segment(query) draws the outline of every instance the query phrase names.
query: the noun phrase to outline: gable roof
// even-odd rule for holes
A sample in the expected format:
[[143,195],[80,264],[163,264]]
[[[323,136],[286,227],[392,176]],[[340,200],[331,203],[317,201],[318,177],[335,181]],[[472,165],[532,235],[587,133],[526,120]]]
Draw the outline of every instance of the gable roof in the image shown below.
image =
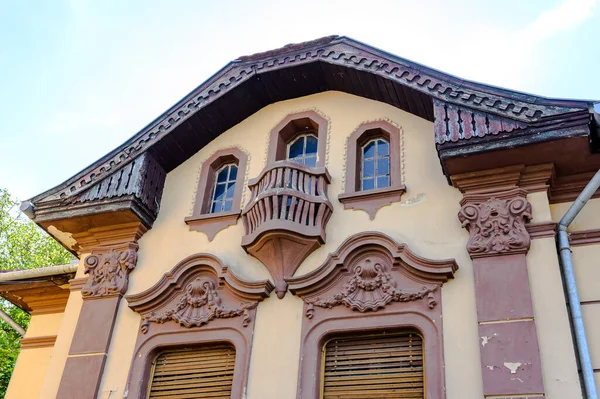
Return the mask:
[[[134,166],[160,169],[151,185],[157,185],[152,195],[139,206],[150,207],[148,219],[157,213],[164,175],[185,161],[217,136],[267,105],[279,101],[331,90],[341,91],[387,103],[435,123],[436,142],[439,151],[446,146],[454,147],[492,139],[500,133],[509,133],[514,136],[525,135],[532,129],[536,133],[553,130],[560,125],[562,137],[589,135],[590,101],[552,99],[499,88],[462,79],[396,56],[344,36],[330,36],[238,58],[228,64],[172,107],[120,146],[63,183],[31,199],[36,209],[68,203],[83,203],[102,198],[115,198],[125,194],[135,196],[139,194],[118,187],[123,180],[123,170],[128,167],[133,170]],[[537,134],[530,140],[553,139]],[[147,182],[136,182],[139,187]]]

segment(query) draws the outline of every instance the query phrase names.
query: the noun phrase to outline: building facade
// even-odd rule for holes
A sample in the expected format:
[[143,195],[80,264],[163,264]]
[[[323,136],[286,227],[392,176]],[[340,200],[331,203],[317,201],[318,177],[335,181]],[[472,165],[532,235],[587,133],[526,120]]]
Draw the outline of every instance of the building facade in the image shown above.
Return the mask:
[[[586,398],[557,248],[557,224],[599,167],[597,117],[590,102],[548,99],[466,81],[408,61],[344,37],[333,36],[236,59],[120,147],[64,183],[22,204],[24,212],[81,259],[79,266],[53,310],[34,315],[23,341],[43,343],[23,347],[6,398],[143,398],[147,397],[320,398]],[[596,261],[600,255],[600,199],[591,199],[569,228],[573,264],[593,371],[600,384],[600,273]]]

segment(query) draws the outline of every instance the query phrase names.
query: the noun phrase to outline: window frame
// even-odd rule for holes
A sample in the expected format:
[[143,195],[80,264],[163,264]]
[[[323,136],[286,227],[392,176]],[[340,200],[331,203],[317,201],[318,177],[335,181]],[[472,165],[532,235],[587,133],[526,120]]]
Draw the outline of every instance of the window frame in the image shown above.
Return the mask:
[[[307,142],[307,137],[314,137],[317,141],[317,150],[315,153],[315,168],[316,166],[316,161],[318,158],[318,136],[313,132],[309,132],[305,133],[301,133],[293,137],[287,144],[286,155],[286,159],[290,161],[296,162],[308,167],[313,167],[308,165],[303,162],[296,161],[299,158],[305,160],[309,157],[306,152]],[[290,158],[290,152],[292,145],[302,138],[304,138],[303,152],[302,156],[293,158]]]
[[267,158],[267,167],[278,161],[287,160],[288,151],[288,147],[291,142],[300,135],[309,134],[313,134],[317,139],[317,154],[316,167],[324,167],[325,165],[328,125],[328,120],[318,113],[312,110],[300,112],[288,115],[271,130],[269,137],[269,144]]
[[[242,396],[247,387],[250,356],[257,304],[268,297],[274,287],[269,280],[248,282],[239,278],[214,255],[200,253],[186,257],[161,277],[155,285],[140,293],[126,296],[129,307],[141,317],[127,383],[130,398],[145,398],[150,386],[152,365],[157,356],[165,350],[224,342],[229,343],[234,346],[236,353],[231,397],[237,398]],[[210,279],[218,288],[218,295],[224,307],[237,308],[242,302],[251,305],[247,309],[247,318],[242,315],[231,317],[212,319],[200,327],[194,326],[186,327],[172,320],[164,322],[152,322],[145,324],[145,318],[168,308],[177,307],[186,291],[185,287],[196,278]]]
[[[248,156],[240,148],[228,148],[216,152],[202,164],[192,214],[184,219],[185,223],[189,225],[189,229],[195,231],[204,232],[211,242],[217,233],[221,230],[229,226],[236,224],[241,214],[241,200],[244,189],[245,191],[244,183],[246,172]],[[238,169],[235,184],[235,192],[233,197],[232,210],[213,213],[210,212],[216,183],[216,177],[218,172],[225,166],[232,163],[236,164]]]
[[[384,120],[362,123],[347,139],[345,163],[346,167],[345,176],[344,192],[338,196],[338,200],[344,204],[344,208],[366,211],[372,221],[379,209],[394,202],[400,201],[402,194],[407,190],[402,181],[401,158],[401,145],[400,141],[401,129]],[[388,142],[389,148],[390,185],[387,187],[362,190],[362,162],[363,158],[362,149],[369,141],[382,137]]]
[[[311,273],[287,279],[290,291],[304,300],[300,351],[303,355],[300,361],[297,394],[297,399],[320,398],[322,394],[321,387],[323,348],[326,342],[335,336],[357,332],[374,333],[380,331],[410,329],[417,331],[423,338],[425,384],[426,398],[445,398],[445,384],[442,317],[442,285],[454,276],[458,266],[453,259],[432,260],[421,257],[411,252],[405,244],[400,244],[386,234],[375,232],[365,232],[351,236],[320,266]],[[396,288],[414,292],[426,287],[438,287],[426,297],[413,300],[382,303],[378,301],[376,312],[340,298],[348,299],[343,292],[361,265],[369,259],[377,260],[397,284]]]

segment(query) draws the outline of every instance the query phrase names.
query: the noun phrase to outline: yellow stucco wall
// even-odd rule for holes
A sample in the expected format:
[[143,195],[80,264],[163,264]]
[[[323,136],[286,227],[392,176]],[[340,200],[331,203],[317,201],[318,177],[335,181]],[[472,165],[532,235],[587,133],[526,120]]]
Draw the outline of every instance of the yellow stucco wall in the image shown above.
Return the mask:
[[[583,319],[589,348],[597,386],[600,387],[600,269],[600,245],[571,246],[572,258],[577,286],[582,308]],[[600,199],[592,199],[585,206],[569,227],[568,232],[576,232],[584,230],[595,230],[600,228]],[[553,220],[558,222],[572,204],[572,202],[554,204],[551,206]]]
[[[270,275],[261,263],[245,254],[240,245],[243,229],[241,222],[218,233],[211,243],[203,233],[191,232],[183,221],[190,213],[201,164],[217,150],[235,145],[249,155],[247,178],[256,177],[265,166],[269,131],[288,114],[310,109],[319,111],[330,121],[326,165],[333,179],[327,192],[335,208],[327,229],[327,243],[308,257],[295,275],[303,274],[317,267],[350,235],[367,230],[379,230],[408,245],[416,254],[433,259],[455,258],[460,266],[457,278],[444,286],[443,297],[447,397],[482,398],[482,390],[472,266],[464,247],[468,236],[456,220],[461,193],[449,186],[442,172],[435,149],[432,123],[385,104],[338,92],[328,92],[270,105],[224,133],[183,164],[168,174],[159,215],[153,227],[140,241],[138,265],[130,277],[129,293],[138,293],[153,285],[161,276],[183,258],[197,252],[209,252],[217,256],[239,276],[247,280],[267,279]],[[402,128],[403,179],[408,188],[402,202],[380,209],[373,221],[362,211],[345,210],[336,198],[343,188],[345,140],[361,123],[385,118]],[[302,315],[302,301],[288,293],[282,301],[274,295],[259,305],[256,318],[247,397],[261,399],[295,397],[297,381]],[[101,389],[101,397],[122,397],[139,324],[139,316],[123,305],[119,312]],[[244,203],[250,195],[246,191]]]
[[[39,348],[22,348],[18,357],[5,398],[6,399],[38,398],[41,392],[44,379],[47,374],[53,347],[41,347]],[[33,338],[57,336],[63,317],[63,313],[53,313],[55,314],[36,315],[32,316],[24,338],[26,339]]]
[[[448,184],[442,172],[434,143],[433,124],[386,104],[338,92],[328,92],[269,105],[230,129],[167,175],[160,213],[152,229],[141,238],[137,268],[131,273],[128,294],[138,293],[155,284],[161,276],[185,257],[200,252],[215,254],[240,277],[247,280],[268,280],[269,274],[262,264],[245,253],[240,244],[243,231],[242,221],[218,233],[211,243],[203,233],[190,231],[183,218],[190,215],[201,165],[217,150],[237,146],[249,155],[246,179],[256,177],[265,166],[269,133],[286,115],[310,109],[316,110],[329,120],[326,165],[333,179],[327,192],[335,210],[327,228],[327,243],[309,256],[295,274],[302,275],[316,268],[350,235],[367,230],[381,231],[406,244],[417,254],[430,259],[455,258],[460,267],[455,279],[444,285],[442,299],[446,390],[448,398],[479,399],[483,396],[472,263],[465,249],[468,234],[456,219],[462,194]],[[384,118],[400,127],[401,131],[403,181],[408,188],[401,201],[380,209],[373,221],[363,211],[345,210],[336,197],[343,191],[345,142],[348,136],[362,123]],[[580,398],[575,362],[553,238],[534,239],[528,258],[533,303],[540,345],[543,377],[548,398]],[[280,301],[273,293],[257,310],[247,392],[249,399],[294,398],[297,386],[302,315],[302,301],[289,293]],[[126,382],[140,320],[123,300],[119,309],[100,390],[100,398],[122,398],[126,389]],[[71,293],[62,321],[53,322],[58,335],[55,346],[43,354],[48,362],[37,366],[47,369],[41,388],[41,398],[55,398],[82,303],[80,291]],[[533,205],[534,222],[549,221],[562,211],[562,205],[549,205],[545,193],[533,193],[528,198]],[[581,280],[595,278],[597,270],[578,271]],[[592,306],[586,310],[586,319],[600,316]],[[600,345],[593,347],[595,359],[600,360]],[[32,331],[45,328],[41,322],[32,323]],[[24,365],[31,361],[29,355],[18,358]],[[596,323],[589,332],[600,331],[600,323]],[[576,257],[595,256],[576,253]],[[242,204],[250,195],[247,189]],[[593,287],[589,287],[590,297],[594,295]],[[83,277],[81,266],[77,277]]]

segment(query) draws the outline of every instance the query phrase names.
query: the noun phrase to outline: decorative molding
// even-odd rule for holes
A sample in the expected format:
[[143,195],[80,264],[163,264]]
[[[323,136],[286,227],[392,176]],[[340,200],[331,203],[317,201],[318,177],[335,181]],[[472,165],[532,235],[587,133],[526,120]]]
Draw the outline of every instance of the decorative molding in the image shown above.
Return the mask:
[[[343,193],[338,196],[338,200],[344,204],[344,208],[362,210],[368,213],[371,220],[373,220],[378,209],[382,207],[401,200],[401,196],[406,190],[403,181],[402,158],[403,149],[401,144],[403,133],[399,126],[386,119],[380,119],[360,124],[347,138],[345,148]],[[390,187],[362,191],[360,188],[360,173],[362,166],[362,156],[361,147],[370,139],[383,136],[389,141]]]
[[437,303],[433,294],[438,288],[437,284],[432,287],[423,286],[420,291],[408,291],[397,287],[398,283],[386,269],[384,264],[373,262],[370,258],[366,258],[354,267],[353,275],[347,279],[340,292],[322,299],[318,297],[305,299],[305,303],[308,304],[305,315],[311,320],[315,312],[314,307],[331,308],[342,305],[360,312],[375,311],[386,306],[392,302],[410,302],[428,297],[428,306],[432,309]]
[[104,297],[118,295],[123,295],[127,289],[129,273],[135,268],[137,261],[137,244],[131,243],[129,248],[121,251],[113,249],[99,255],[90,255],[84,260],[85,268],[85,273],[89,275],[86,284],[82,287],[81,292],[83,297]]
[[[237,147],[231,147],[214,152],[208,159],[203,162],[194,199],[195,202],[192,211],[192,215],[184,218],[185,223],[189,225],[190,230],[201,232],[205,233],[211,242],[217,233],[221,230],[229,226],[236,224],[241,212],[242,197],[245,189],[248,167],[248,159],[247,152]],[[238,168],[235,184],[235,191],[232,200],[232,210],[225,212],[210,213],[210,209],[212,202],[213,189],[217,171],[223,166],[230,163],[235,163]]]
[[[551,204],[570,202],[574,201],[593,177],[596,172],[590,172],[586,173],[582,173],[573,175],[559,177],[554,181],[549,193],[549,200]],[[591,198],[600,198],[600,190],[597,190],[592,196]]]
[[32,349],[45,348],[54,346],[57,336],[53,335],[51,336],[24,337],[20,341],[20,350]]
[[195,217],[186,217],[185,220],[191,230],[202,232],[206,234],[209,241],[212,241],[218,232],[232,225],[236,225],[241,213],[240,209],[235,211],[215,213],[216,214],[206,214]]
[[[215,319],[230,318],[242,315],[242,326],[247,326],[252,316],[249,312],[256,308],[257,303],[267,297],[274,287],[269,281],[252,282],[245,282],[237,277],[214,256],[207,254],[196,254],[183,260],[161,278],[155,285],[144,292],[126,297],[130,307],[142,316],[141,331],[145,335],[148,331],[151,323],[162,324],[171,320],[185,328],[200,327]],[[228,294],[223,297],[224,292]]]
[[555,237],[557,232],[557,223],[555,222],[549,221],[547,222],[527,223],[525,227],[526,227],[527,231],[529,234],[531,239]]
[[90,229],[82,233],[78,233],[73,235],[80,246],[80,253],[90,253],[84,260],[85,272],[88,276],[86,282],[81,289],[82,296],[86,299],[91,299],[124,295],[127,289],[129,273],[135,268],[137,260],[138,239],[148,230],[140,221],[116,225]]
[[184,327],[200,327],[205,324],[216,318],[229,318],[243,315],[242,325],[246,327],[251,320],[248,310],[255,309],[258,303],[243,303],[237,308],[227,308],[222,305],[222,300],[217,292],[215,282],[208,278],[197,277],[186,285],[184,292],[180,296],[179,301],[174,308],[170,307],[162,310],[158,315],[153,312],[142,318],[141,330],[145,335],[148,331],[149,323],[164,323],[168,321],[173,321]]
[[436,144],[443,144],[446,142],[450,142],[454,143],[460,140],[468,140],[474,137],[483,137],[487,135],[497,135],[501,132],[506,133],[528,127],[527,123],[507,118],[500,117],[484,112],[478,112],[472,109],[451,104],[445,101],[441,101],[434,98],[433,102],[435,121],[435,129]]
[[[323,348],[328,341],[340,335],[368,334],[417,328],[423,338],[425,384],[428,397],[444,398],[444,384],[443,337],[441,285],[453,276],[458,267],[454,260],[430,260],[422,258],[409,251],[405,244],[399,244],[390,237],[378,232],[364,232],[348,238],[320,267],[305,275],[287,279],[290,291],[304,300],[304,316],[302,322],[299,375],[297,398],[317,398],[321,394],[319,381],[322,377],[321,365]],[[317,312],[315,306],[325,309]]]
[[227,342],[234,346],[236,351],[231,398],[242,398],[247,390],[248,375],[257,303],[269,296],[274,287],[269,281],[248,282],[238,278],[214,256],[209,254],[197,254],[184,259],[163,275],[154,286],[138,294],[125,296],[130,308],[141,315],[141,320],[131,364],[127,385],[130,398],[145,398],[149,384],[153,361],[163,350],[168,349]]
[[569,232],[569,241],[572,246],[578,246],[589,245],[600,244],[600,229],[595,229],[591,230],[586,230],[571,232]]
[[[302,276],[285,279],[292,293],[308,300],[307,304],[316,298],[329,297],[345,291],[347,283],[352,285],[355,278],[358,285],[359,281],[373,280],[367,285],[377,288],[382,288],[385,280],[393,287],[400,285],[400,289],[406,289],[399,283],[412,281],[411,285],[418,288],[410,292],[421,292],[423,284],[429,284],[431,289],[425,295],[438,292],[436,288],[453,277],[458,267],[454,260],[432,260],[421,257],[411,252],[405,244],[398,244],[394,239],[380,232],[368,231],[352,236],[342,243],[335,253],[329,255],[325,262],[315,270]],[[401,294],[390,288],[386,288],[392,296]],[[370,261],[372,267],[365,267],[366,260]],[[381,271],[377,272],[376,264],[381,265]],[[333,290],[334,295],[324,295]],[[340,286],[336,291],[333,286]]]
[[584,110],[587,111],[588,105],[582,101],[553,100],[473,83],[453,77],[389,54],[345,37],[333,36],[323,40],[320,39],[265,53],[263,58],[252,57],[232,62],[152,123],[114,151],[58,187],[36,197],[34,201],[48,201],[74,195],[128,163],[205,107],[243,83],[263,73],[318,61],[332,65],[362,71],[402,85],[438,100],[524,122],[536,121],[541,118]]
[[71,291],[76,291],[81,290],[86,283],[88,279],[87,277],[84,277],[80,278],[76,278],[69,280],[70,288]]
[[472,258],[487,256],[496,256],[501,254],[526,253],[530,245],[530,237],[524,225],[532,219],[531,205],[526,198],[526,191],[522,189],[513,189],[502,193],[488,194],[469,194],[464,197],[461,202],[462,207],[458,215],[461,225],[468,230],[470,234],[467,246],[467,250]]
[[373,220],[378,210],[385,206],[390,205],[401,200],[401,196],[406,192],[406,188],[403,184],[398,187],[389,187],[381,189],[377,189],[364,191],[358,191],[350,193],[343,193],[338,196],[338,200],[344,205],[344,209],[353,209],[365,211],[369,215],[369,219]]
[[[195,181],[195,188],[190,205],[189,213],[192,214],[194,213],[194,209],[196,205],[198,193],[203,179],[202,172],[202,167],[206,162],[210,162],[211,159],[216,159],[218,156],[218,154],[231,149],[236,149],[245,154],[246,158],[246,164],[250,165],[251,155],[246,149],[241,146],[237,145],[230,145],[221,147],[220,147],[214,151],[200,163],[200,166],[197,171]],[[245,194],[248,178],[249,169],[247,166],[245,169],[243,184],[243,188],[240,203],[243,204],[245,199]],[[240,172],[238,169],[238,173]]]
[[521,188],[527,191],[527,193],[547,191],[551,184],[555,178],[554,164],[543,164],[533,166],[517,165],[506,167],[454,175],[449,176],[453,186],[457,188],[463,193],[490,193],[509,190],[515,188]]

